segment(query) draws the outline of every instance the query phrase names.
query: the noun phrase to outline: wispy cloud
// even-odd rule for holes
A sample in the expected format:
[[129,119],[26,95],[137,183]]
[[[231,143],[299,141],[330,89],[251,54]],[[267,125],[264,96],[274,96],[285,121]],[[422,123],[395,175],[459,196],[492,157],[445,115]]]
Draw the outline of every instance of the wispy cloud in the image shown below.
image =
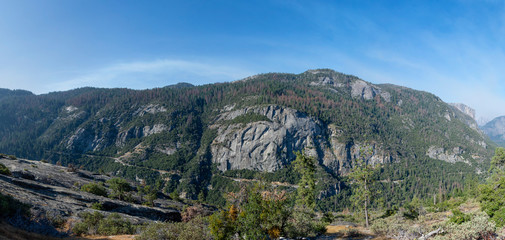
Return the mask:
[[370,81],[385,79],[392,79],[396,84],[405,85],[413,88],[431,92],[439,96],[446,101],[464,103],[477,110],[477,118],[483,122],[491,120],[495,117],[505,114],[500,106],[505,106],[505,88],[503,84],[505,77],[505,70],[501,65],[505,60],[505,55],[500,49],[492,48],[487,49],[467,42],[459,42],[455,40],[439,39],[430,39],[431,48],[438,52],[439,56],[428,61],[419,56],[402,54],[391,50],[387,51],[382,50],[369,53],[370,57],[389,66],[383,69],[373,68],[364,71],[370,77]]
[[196,85],[216,82],[220,82],[237,80],[254,74],[254,72],[239,67],[235,67],[231,64],[213,63],[193,61],[168,59],[160,59],[162,60],[128,62],[115,64],[102,68],[94,70],[76,77],[50,85],[47,89],[56,90],[66,90],[84,86],[103,87],[126,87],[136,89],[140,89],[160,87],[181,82],[188,82]]

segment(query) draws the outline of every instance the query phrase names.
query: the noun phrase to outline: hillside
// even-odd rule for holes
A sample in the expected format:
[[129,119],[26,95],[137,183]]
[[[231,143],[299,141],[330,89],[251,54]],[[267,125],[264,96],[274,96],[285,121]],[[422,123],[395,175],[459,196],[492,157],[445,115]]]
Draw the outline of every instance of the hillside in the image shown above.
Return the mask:
[[494,119],[483,126],[481,128],[490,138],[492,140],[498,144],[502,146],[505,146],[505,116],[501,116]]
[[488,169],[494,146],[478,129],[473,119],[432,94],[389,84],[374,85],[355,77],[322,68],[298,74],[273,73],[256,75],[236,82],[194,86],[183,84],[148,90],[110,89],[84,88],[41,95],[21,94],[8,94],[0,99],[0,152],[33,159],[45,159],[53,163],[78,165],[86,169],[125,177],[135,180],[144,179],[151,184],[163,178],[166,193],[177,192],[188,198],[195,199],[200,194],[209,202],[217,204],[223,203],[222,192],[236,190],[238,180],[245,178],[257,178],[294,184],[298,178],[290,164],[295,158],[294,151],[303,151],[319,159],[319,208],[339,208],[345,206],[350,189],[345,179],[354,159],[365,149],[372,148],[372,153],[368,158],[369,164],[383,164],[380,182],[384,197],[390,203],[404,202],[414,196],[427,197],[440,192],[448,193],[463,187],[461,183]]
[[[115,214],[123,221],[135,225],[150,223],[156,221],[181,221],[181,210],[185,204],[171,199],[161,194],[156,194],[152,206],[147,206],[144,201],[147,197],[133,191],[140,188],[132,188],[128,190],[128,199],[119,199],[113,195],[113,191],[106,188],[111,186],[111,177],[69,167],[58,166],[48,163],[23,159],[14,159],[0,156],[0,167],[5,167],[8,171],[0,171],[0,200],[2,204],[2,212],[0,216],[0,221],[5,222],[20,229],[45,235],[59,237],[67,236],[74,231],[77,223],[83,221],[85,214],[91,213],[95,214],[99,212],[102,216],[110,216]],[[89,186],[105,189],[103,193],[96,191],[90,190]],[[21,202],[15,207],[9,207],[15,200]],[[8,200],[10,196],[14,200]]]

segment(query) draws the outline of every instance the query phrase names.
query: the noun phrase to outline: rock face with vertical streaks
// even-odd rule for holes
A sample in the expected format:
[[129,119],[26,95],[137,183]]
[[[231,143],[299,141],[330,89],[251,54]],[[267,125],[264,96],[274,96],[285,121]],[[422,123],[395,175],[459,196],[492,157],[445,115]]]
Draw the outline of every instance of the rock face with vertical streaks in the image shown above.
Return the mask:
[[[220,115],[216,125],[211,126],[217,129],[218,133],[211,146],[213,158],[213,162],[218,164],[218,168],[223,171],[241,169],[246,169],[272,172],[281,168],[295,159],[294,152],[301,151],[320,160],[323,165],[336,173],[345,172],[352,166],[352,161],[359,156],[365,145],[358,143],[343,143],[338,141],[338,130],[335,126],[329,127],[318,120],[308,116],[296,110],[275,105],[261,107],[249,107],[238,110],[225,112]],[[366,146],[372,148],[372,154],[367,158],[370,164],[390,162],[394,160],[390,154],[386,154],[377,143]],[[237,123],[230,123],[235,118],[252,114],[264,116],[266,120]]]

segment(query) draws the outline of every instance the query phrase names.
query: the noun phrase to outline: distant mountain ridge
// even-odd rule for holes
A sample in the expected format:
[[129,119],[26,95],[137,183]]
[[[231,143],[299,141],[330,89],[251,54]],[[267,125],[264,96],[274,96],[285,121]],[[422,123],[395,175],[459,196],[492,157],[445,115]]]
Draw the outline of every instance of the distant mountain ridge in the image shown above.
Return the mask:
[[[85,88],[41,95],[11,96],[0,98],[0,152],[36,159],[45,159],[65,165],[71,163],[89,169],[149,182],[164,179],[167,192],[177,191],[187,198],[195,198],[202,191],[212,203],[222,201],[222,192],[228,188],[223,182],[233,185],[228,178],[261,175],[264,179],[294,183],[297,175],[293,173],[291,163],[295,159],[294,151],[302,151],[318,160],[320,202],[334,202],[333,198],[340,198],[345,195],[343,177],[353,166],[353,161],[369,148],[372,154],[366,156],[368,164],[384,164],[384,169],[380,177],[384,180],[385,198],[397,202],[413,196],[423,197],[439,190],[441,185],[447,193],[458,187],[463,180],[486,170],[493,152],[493,143],[478,129],[474,119],[466,113],[451,106],[432,94],[390,84],[372,84],[357,77],[325,69],[317,69],[298,74],[274,73],[256,75],[240,81],[196,86],[185,84],[147,90]],[[390,185],[401,179],[400,188]]]
[[505,146],[505,116],[500,116],[487,123],[483,126],[481,128],[490,138],[498,144],[502,146]]

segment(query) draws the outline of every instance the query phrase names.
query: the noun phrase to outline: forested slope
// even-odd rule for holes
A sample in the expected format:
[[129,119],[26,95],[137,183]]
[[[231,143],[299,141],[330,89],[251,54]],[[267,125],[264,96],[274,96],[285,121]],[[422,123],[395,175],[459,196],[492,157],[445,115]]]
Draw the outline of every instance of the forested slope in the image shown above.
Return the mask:
[[0,107],[0,152],[33,159],[46,159],[54,163],[79,165],[87,169],[135,179],[145,179],[149,184],[163,178],[166,192],[179,192],[191,199],[201,195],[211,203],[223,203],[222,192],[239,188],[233,178],[258,178],[295,184],[298,177],[292,170],[291,162],[295,159],[294,151],[303,151],[319,160],[319,208],[338,208],[345,206],[349,192],[345,176],[364,149],[373,149],[367,162],[382,165],[377,188],[383,189],[383,197],[391,203],[409,200],[414,196],[427,197],[440,193],[447,193],[463,187],[461,183],[487,170],[494,146],[477,128],[473,120],[432,94],[394,85],[374,85],[355,77],[322,68],[298,74],[273,73],[256,75],[240,81],[199,86],[184,84],[146,90],[82,88],[69,91],[37,95],[22,91],[1,90]]

